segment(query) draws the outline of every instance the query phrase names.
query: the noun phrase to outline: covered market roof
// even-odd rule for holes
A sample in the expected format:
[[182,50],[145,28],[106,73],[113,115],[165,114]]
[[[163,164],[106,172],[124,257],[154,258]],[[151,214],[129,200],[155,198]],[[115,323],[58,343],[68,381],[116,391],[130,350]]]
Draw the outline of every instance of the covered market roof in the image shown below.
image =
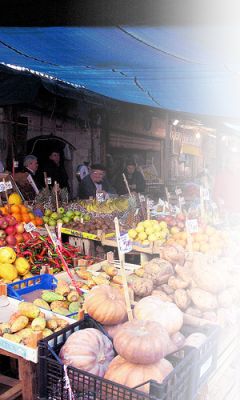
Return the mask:
[[36,71],[75,85],[80,89],[86,89],[117,100],[170,110],[204,115],[219,116],[236,119],[240,118],[240,48],[236,39],[240,37],[240,25],[235,21],[231,25],[228,19],[225,24],[205,23],[179,25],[175,22],[160,25],[143,23],[125,25],[121,19],[107,26],[21,26],[1,26],[0,31],[0,62],[12,66],[24,67],[32,71]]

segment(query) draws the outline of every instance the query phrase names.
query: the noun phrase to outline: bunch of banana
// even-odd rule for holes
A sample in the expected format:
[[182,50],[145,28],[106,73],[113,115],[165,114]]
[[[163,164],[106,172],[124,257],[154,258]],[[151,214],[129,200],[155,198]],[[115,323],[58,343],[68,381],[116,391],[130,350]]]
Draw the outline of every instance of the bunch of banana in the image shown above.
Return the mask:
[[90,213],[106,214],[110,214],[116,212],[123,212],[127,210],[129,205],[128,200],[129,199],[124,199],[118,198],[116,199],[109,199],[101,203],[97,202],[96,200],[92,200],[90,204],[88,201],[80,201],[79,204],[81,207],[85,208],[86,211]]

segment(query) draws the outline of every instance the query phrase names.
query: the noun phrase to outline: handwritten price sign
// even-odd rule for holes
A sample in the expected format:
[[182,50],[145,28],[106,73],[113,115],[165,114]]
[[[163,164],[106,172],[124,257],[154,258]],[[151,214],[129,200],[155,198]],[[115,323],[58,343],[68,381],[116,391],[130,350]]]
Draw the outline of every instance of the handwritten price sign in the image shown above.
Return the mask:
[[118,239],[119,247],[120,252],[124,254],[130,252],[132,249],[132,245],[129,237],[127,233],[126,234],[122,234]]
[[31,232],[36,230],[36,226],[31,222],[27,223],[25,223],[24,226],[26,232]]
[[12,187],[13,187],[11,182],[9,181],[5,182],[1,181],[0,184],[0,192],[1,192],[12,189]]

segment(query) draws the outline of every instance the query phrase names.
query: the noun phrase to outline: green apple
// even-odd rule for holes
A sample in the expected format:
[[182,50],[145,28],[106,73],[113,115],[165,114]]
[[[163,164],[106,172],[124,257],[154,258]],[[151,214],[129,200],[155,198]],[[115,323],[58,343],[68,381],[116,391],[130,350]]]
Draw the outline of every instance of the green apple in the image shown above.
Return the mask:
[[90,221],[91,219],[90,215],[83,215],[83,220],[86,221]]
[[63,223],[63,219],[59,219],[58,218],[57,223]]
[[56,220],[60,217],[59,216],[57,212],[54,212],[52,213],[50,218]]
[[50,226],[51,226],[55,227],[57,222],[56,221],[55,219],[51,219],[50,217],[48,224]]
[[72,210],[68,210],[65,215],[65,216],[70,218],[74,216],[74,212]]
[[49,217],[47,216],[43,216],[43,219],[44,223],[48,223],[49,221]]
[[70,221],[69,217],[65,216],[62,218],[63,223],[67,223],[66,224],[70,222]]
[[79,211],[76,211],[74,212],[75,216],[81,216],[83,214]]
[[74,216],[73,219],[74,222],[80,222],[81,221],[81,217],[79,216]]
[[45,211],[44,215],[48,217],[52,214],[52,210],[49,209],[45,210]]
[[62,207],[61,207],[57,209],[57,212],[60,214],[64,214],[65,212],[64,208]]

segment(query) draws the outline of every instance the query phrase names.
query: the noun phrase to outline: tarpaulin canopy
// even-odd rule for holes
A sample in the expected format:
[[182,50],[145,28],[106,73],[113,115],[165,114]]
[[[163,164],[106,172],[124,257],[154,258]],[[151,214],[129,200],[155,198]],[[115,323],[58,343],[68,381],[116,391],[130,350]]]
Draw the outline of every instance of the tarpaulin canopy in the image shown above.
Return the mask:
[[7,64],[24,67],[34,71],[40,72],[78,86],[80,91],[86,89],[114,99],[164,109],[197,114],[235,118],[240,118],[240,49],[236,44],[236,38],[240,37],[240,26],[215,26],[132,26],[120,25],[122,26],[91,27],[0,27],[0,62]]

